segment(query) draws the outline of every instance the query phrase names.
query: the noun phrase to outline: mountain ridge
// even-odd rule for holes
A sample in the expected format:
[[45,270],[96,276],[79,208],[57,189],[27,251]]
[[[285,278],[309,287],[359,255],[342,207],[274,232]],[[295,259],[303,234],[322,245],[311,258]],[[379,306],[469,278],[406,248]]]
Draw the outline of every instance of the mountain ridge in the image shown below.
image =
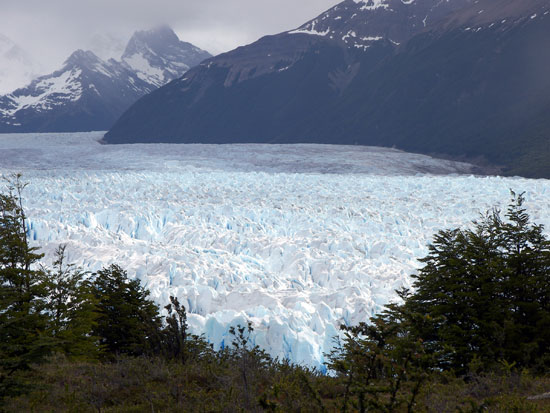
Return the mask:
[[[507,173],[520,171],[514,163],[539,152],[521,146],[524,139],[526,146],[545,144],[549,131],[545,117],[550,103],[545,95],[547,79],[538,73],[546,67],[547,51],[544,44],[549,24],[547,0],[527,0],[521,3],[508,0],[449,2],[426,0],[405,3],[400,0],[378,1],[346,0],[295,30],[263,38],[252,44],[206,61],[178,80],[141,99],[123,114],[104,138],[107,143],[158,142],[202,143],[321,143],[378,145],[425,153],[439,153],[451,157],[484,158]],[[355,28],[351,25],[337,30],[333,23],[342,22],[345,6],[351,22],[357,9],[367,15],[388,16],[387,32],[360,32],[361,23],[352,37],[339,36]],[[438,4],[449,6],[445,14],[441,8],[429,24],[419,26],[418,22],[427,19],[417,12]],[[387,37],[392,27],[409,21],[410,38]],[[550,177],[550,170],[534,172],[523,170],[522,174]],[[540,84],[533,84],[529,70],[535,70]],[[521,65],[522,59],[529,59],[530,66]],[[531,134],[531,125],[540,125]],[[527,112],[542,113],[535,117]],[[499,133],[506,137],[498,142]]]
[[[25,87],[16,90],[6,95],[0,96],[0,132],[66,132],[108,129],[123,111],[142,96],[180,76],[199,60],[210,55],[190,44],[180,41],[172,30],[165,25],[146,32],[136,32],[128,44],[127,49],[132,51],[132,55],[123,54],[120,60],[110,59],[105,61],[91,51],[77,50],[68,57],[60,69],[48,75],[38,77]],[[165,46],[164,39],[171,34],[171,43]],[[189,57],[188,64],[182,60],[185,56]],[[137,43],[136,38],[142,39]]]
[[169,26],[161,26],[152,30],[135,32],[129,41],[120,60],[129,68],[137,73],[138,77],[147,82],[159,87],[179,77],[185,72],[211,56],[209,53],[189,43],[181,41]]

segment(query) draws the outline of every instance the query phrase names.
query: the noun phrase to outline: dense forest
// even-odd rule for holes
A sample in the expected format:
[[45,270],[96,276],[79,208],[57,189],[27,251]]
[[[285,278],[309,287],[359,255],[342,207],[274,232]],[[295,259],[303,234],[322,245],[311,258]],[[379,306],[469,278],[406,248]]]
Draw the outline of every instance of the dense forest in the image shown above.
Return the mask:
[[541,226],[531,223],[523,204],[523,195],[513,193],[507,212],[492,210],[468,228],[442,231],[436,234],[414,282],[414,289],[397,291],[401,301],[388,305],[380,314],[355,326],[343,326],[331,353],[326,355],[328,374],[271,357],[250,340],[254,324],[231,327],[232,343],[216,352],[204,337],[189,334],[185,307],[173,296],[162,312],[138,281],[129,279],[123,267],[114,264],[92,274],[67,263],[64,245],[58,248],[55,262],[50,268],[42,264],[43,255],[27,240],[27,221],[22,200],[25,184],[14,174],[0,198],[0,411],[7,412],[316,412],[550,412],[550,399],[544,394],[550,390],[550,243]]

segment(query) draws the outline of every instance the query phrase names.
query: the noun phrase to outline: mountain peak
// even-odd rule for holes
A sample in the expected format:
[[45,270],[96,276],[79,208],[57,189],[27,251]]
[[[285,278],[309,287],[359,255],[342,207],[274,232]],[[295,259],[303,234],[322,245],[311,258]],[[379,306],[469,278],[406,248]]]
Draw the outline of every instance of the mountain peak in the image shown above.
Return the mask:
[[[9,39],[0,38],[0,89],[6,95],[0,96],[0,132],[65,131],[100,130],[109,128],[118,116],[139,98],[170,81],[183,75],[192,66],[211,55],[188,43],[182,42],[169,26],[160,26],[151,30],[136,32],[128,44],[119,41],[113,48],[108,48],[110,40],[120,40],[119,36],[94,36],[98,41],[99,55],[89,50],[78,50],[72,53],[60,68],[52,73],[19,84],[15,87],[4,87],[3,80],[14,72],[25,74],[18,62],[24,58],[23,51],[17,49]],[[104,60],[101,56],[111,57],[121,43],[127,49],[122,58]],[[11,51],[6,56],[4,49]],[[2,62],[8,63],[3,67]]]
[[175,41],[179,41],[178,37],[171,27],[165,24],[164,25],[160,25],[153,28],[149,30],[140,32],[142,36],[145,36],[157,38],[162,38],[166,40]]
[[64,63],[65,66],[76,66],[74,65],[83,66],[87,66],[92,63],[93,64],[101,62],[101,59],[91,51],[79,49],[72,53],[69,57]]
[[123,57],[132,55],[143,51],[143,49],[148,47],[154,51],[180,44],[180,40],[174,31],[168,25],[161,25],[149,30],[138,31],[134,33],[128,43],[124,52]]
[[122,56],[122,60],[126,66],[136,72],[139,78],[147,82],[160,87],[166,83],[181,76],[191,67],[195,66],[211,56],[209,53],[179,39],[175,32],[166,24],[146,31],[137,31],[131,38]]

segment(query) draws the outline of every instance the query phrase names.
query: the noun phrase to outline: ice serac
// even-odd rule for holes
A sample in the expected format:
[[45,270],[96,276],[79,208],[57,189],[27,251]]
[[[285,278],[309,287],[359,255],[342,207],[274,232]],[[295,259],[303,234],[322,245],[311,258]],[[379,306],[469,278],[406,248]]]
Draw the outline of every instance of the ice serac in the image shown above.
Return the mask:
[[[103,60],[91,51],[78,50],[69,57],[61,69],[49,75],[40,77],[25,87],[0,97],[0,132],[58,131],[76,131],[105,130],[109,128],[125,109],[141,97],[162,85],[184,74],[189,68],[210,54],[179,40],[176,34],[168,27],[162,27],[154,30],[136,33],[131,39],[126,48],[121,61],[113,59]],[[103,50],[107,55],[111,52]]]
[[545,41],[550,35],[549,5],[547,0],[448,0],[367,0],[346,0],[298,28],[278,35],[265,37],[254,43],[208,60],[179,80],[156,91],[138,102],[122,115],[105,137],[109,143],[166,142],[234,143],[241,142],[286,143],[327,143],[377,145],[486,162],[506,173],[550,177],[550,92],[550,77],[544,75],[549,66],[550,49]]

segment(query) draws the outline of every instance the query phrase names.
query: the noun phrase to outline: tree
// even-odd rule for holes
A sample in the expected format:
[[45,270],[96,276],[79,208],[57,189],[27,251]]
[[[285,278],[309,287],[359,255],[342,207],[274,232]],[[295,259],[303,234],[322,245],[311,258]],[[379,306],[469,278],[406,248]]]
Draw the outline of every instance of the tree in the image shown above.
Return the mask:
[[117,265],[112,266],[96,272],[92,287],[97,304],[98,314],[97,323],[93,330],[93,335],[98,336],[101,347],[111,356],[121,354],[136,356],[146,355],[158,350],[160,343],[161,320],[158,307],[154,302],[149,299],[149,292],[141,286],[138,280],[129,280],[125,271]]
[[57,349],[69,356],[80,359],[96,360],[99,356],[98,338],[91,334],[96,325],[97,314],[96,302],[87,273],[80,270],[73,265],[66,263],[66,246],[59,246],[56,252],[56,259],[53,264],[53,269],[44,269],[48,300],[48,312],[50,316],[50,330],[52,335],[57,341]]
[[402,303],[387,305],[382,313],[357,326],[343,327],[345,333],[341,343],[329,356],[328,366],[340,381],[343,389],[342,410],[393,412],[398,410],[414,411],[420,388],[433,372],[450,370],[462,375],[475,367],[487,371],[501,365],[535,369],[539,372],[547,372],[550,366],[550,243],[544,235],[542,226],[531,224],[525,209],[523,195],[512,194],[512,201],[503,219],[499,210],[489,212],[470,229],[440,230],[429,247],[429,255],[420,260],[424,265],[414,277],[414,293],[407,290],[397,291]]
[[189,362],[208,361],[212,362],[215,357],[215,353],[211,344],[205,339],[204,335],[199,336],[188,333],[187,314],[185,308],[176,297],[170,296],[170,303],[164,307],[168,313],[165,319],[165,324],[162,333],[162,348],[164,356],[169,359],[176,360],[184,364]]
[[416,334],[431,346],[432,350],[439,353],[439,367],[465,373],[472,359],[480,360],[487,369],[503,360],[521,367],[548,368],[550,344],[550,243],[544,235],[542,225],[531,225],[524,206],[524,196],[512,193],[512,201],[503,220],[498,209],[489,213],[479,222],[474,222],[472,229],[459,229],[440,231],[429,248],[428,256],[420,260],[424,265],[415,277],[414,285],[415,291],[405,304],[410,312],[428,315],[434,322],[430,325],[414,326]]
[[0,194],[0,393],[5,394],[18,385],[13,383],[13,374],[18,371],[28,369],[32,363],[40,361],[50,352],[54,344],[50,337],[46,334],[48,319],[45,309],[47,292],[44,282],[44,273],[32,268],[43,255],[36,253],[36,248],[30,247],[27,241],[26,226],[26,217],[22,206],[21,193],[25,186],[20,175],[15,175],[8,180],[8,194]]
[[181,305],[176,297],[170,296],[170,304],[166,305],[165,308],[167,310],[168,314],[166,318],[166,325],[164,329],[164,344],[165,352],[168,357],[180,360],[184,365],[186,361],[186,344],[188,331],[187,318],[185,307]]
[[[341,344],[328,355],[328,366],[342,382],[344,390],[341,412],[347,412],[352,405],[352,411],[367,412],[367,411],[388,412],[402,411],[403,405],[407,412],[414,412],[421,387],[428,378],[429,371],[433,365],[432,358],[427,354],[423,341],[411,333],[411,325],[426,323],[425,316],[410,313],[404,305],[389,304],[381,314],[371,318],[369,323],[361,323],[353,327],[341,326],[345,333]],[[408,290],[402,290],[397,292],[403,300],[407,300],[409,294]]]
[[228,357],[238,371],[236,371],[240,377],[244,411],[251,411],[253,407],[252,402],[252,395],[256,393],[256,389],[259,387],[261,379],[261,373],[266,371],[268,366],[272,364],[272,359],[266,352],[256,345],[252,346],[250,337],[254,330],[252,323],[248,320],[247,327],[239,325],[230,327],[229,332],[233,337],[232,344],[232,348],[227,351]]

